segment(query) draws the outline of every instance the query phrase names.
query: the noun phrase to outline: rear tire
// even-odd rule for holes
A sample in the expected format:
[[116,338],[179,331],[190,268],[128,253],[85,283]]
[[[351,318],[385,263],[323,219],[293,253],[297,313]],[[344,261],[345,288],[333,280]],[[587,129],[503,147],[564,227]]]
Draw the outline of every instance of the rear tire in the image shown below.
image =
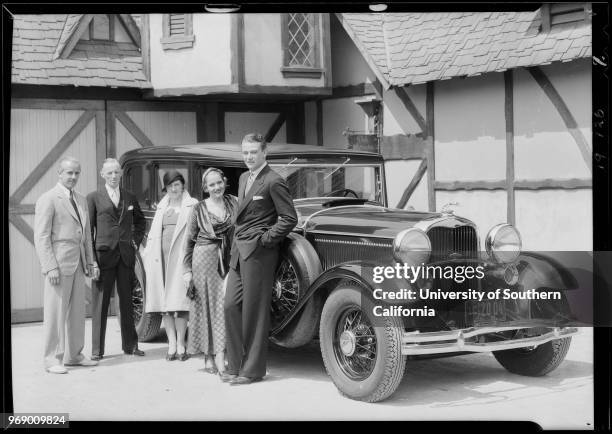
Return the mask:
[[542,376],[547,374],[557,368],[564,359],[569,349],[571,341],[571,337],[551,341],[540,345],[534,348],[523,348],[493,352],[494,356],[503,367],[510,372],[521,375],[528,376]]

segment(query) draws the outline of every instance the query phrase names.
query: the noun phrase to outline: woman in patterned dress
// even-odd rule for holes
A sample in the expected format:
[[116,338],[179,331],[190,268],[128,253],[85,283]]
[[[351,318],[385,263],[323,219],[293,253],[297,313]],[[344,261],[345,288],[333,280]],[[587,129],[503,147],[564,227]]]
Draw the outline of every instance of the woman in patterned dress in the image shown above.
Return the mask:
[[225,193],[227,180],[221,170],[211,167],[202,175],[202,189],[209,197],[195,205],[188,224],[184,263],[184,282],[187,287],[192,280],[195,288],[194,295],[191,300],[188,345],[189,354],[205,353],[205,371],[212,374],[221,373],[225,370],[225,324],[223,307],[225,290],[225,278],[229,269],[229,259],[237,201],[236,197]]
[[182,277],[186,227],[191,211],[197,200],[191,197],[184,187],[185,183],[183,175],[175,170],[170,170],[163,175],[163,190],[166,194],[159,203],[147,237],[147,243],[142,256],[143,260],[147,284],[145,309],[146,313],[159,312],[163,315],[162,319],[169,343],[166,359],[170,361],[177,358],[182,361],[187,360],[188,356],[186,349],[185,340],[189,310],[189,302]]

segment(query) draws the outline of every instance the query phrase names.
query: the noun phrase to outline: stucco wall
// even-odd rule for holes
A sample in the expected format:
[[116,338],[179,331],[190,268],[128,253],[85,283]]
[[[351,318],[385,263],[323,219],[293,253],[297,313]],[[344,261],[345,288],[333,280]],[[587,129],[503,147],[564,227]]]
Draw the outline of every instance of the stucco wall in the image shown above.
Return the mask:
[[162,19],[162,14],[150,14],[150,38],[151,80],[154,88],[161,89],[223,85],[231,84],[231,52],[230,48],[231,18],[230,14],[193,14],[193,31],[195,39],[192,47],[175,50],[163,50],[160,40],[163,36]]
[[333,14],[331,14],[330,25],[331,40],[332,60],[332,69],[333,73],[332,78],[333,86],[338,87],[376,81],[376,76],[371,70],[361,54],[340,23]]
[[348,140],[342,133],[347,127],[355,131],[364,131],[366,128],[366,116],[364,112],[358,105],[354,103],[355,98],[341,98],[335,99],[324,100],[322,104],[323,112],[323,143],[325,147],[340,148],[346,148],[348,145]]
[[[591,175],[573,138],[567,130],[557,110],[533,78],[530,73],[524,70],[518,70],[514,72],[515,144],[515,175],[517,179],[574,178],[590,178]],[[592,102],[591,97],[591,65],[587,59],[568,63],[551,65],[541,68],[561,96],[571,112],[588,143],[592,144],[591,129]]]
[[[245,76],[246,84],[253,85],[296,86],[324,86],[324,76],[317,78],[306,78],[284,77],[281,71],[283,64],[283,55],[281,38],[282,14],[244,14],[244,28]],[[319,58],[322,66],[323,62],[323,51],[321,33],[321,26],[317,38],[319,45]]]
[[[423,132],[412,116],[407,111],[404,105],[393,89],[391,89],[383,92],[383,103],[384,135],[407,134],[415,134]],[[416,107],[423,119],[426,119],[426,84],[410,86],[405,88],[409,97]]]
[[[386,182],[388,202],[390,207],[396,207],[405,189],[410,183],[422,160],[399,160],[397,161],[385,161]],[[425,172],[418,186],[414,191],[406,205],[406,209],[411,206],[418,211],[428,211],[428,186],[427,173]]]
[[436,181],[496,180],[506,179],[506,159],[503,73],[494,73],[481,76],[463,79],[454,79],[435,83],[434,97],[435,141],[435,165]]

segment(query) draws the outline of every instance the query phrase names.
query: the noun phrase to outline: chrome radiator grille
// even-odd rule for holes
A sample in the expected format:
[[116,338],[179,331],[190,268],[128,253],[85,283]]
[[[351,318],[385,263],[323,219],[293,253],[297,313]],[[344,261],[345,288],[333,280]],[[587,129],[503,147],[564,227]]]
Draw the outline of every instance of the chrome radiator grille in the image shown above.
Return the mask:
[[430,262],[435,262],[448,259],[452,256],[458,255],[462,259],[476,259],[478,246],[476,230],[470,226],[461,226],[456,228],[436,227],[431,228],[428,233],[432,246],[432,250]]
[[325,235],[318,235],[314,237],[314,246],[318,253],[324,270],[345,262],[357,260],[368,260],[383,264],[387,264],[393,261],[392,252],[392,240],[380,239],[373,240],[354,237],[331,236]]

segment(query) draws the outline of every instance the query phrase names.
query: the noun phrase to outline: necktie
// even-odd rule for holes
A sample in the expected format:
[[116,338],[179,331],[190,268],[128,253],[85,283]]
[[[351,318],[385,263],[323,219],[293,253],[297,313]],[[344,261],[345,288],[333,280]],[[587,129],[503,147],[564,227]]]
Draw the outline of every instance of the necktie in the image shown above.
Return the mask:
[[82,223],[76,202],[75,202],[72,190],[70,190],[70,201],[73,207],[78,218],[79,222],[82,228]]
[[245,197],[246,195],[250,189],[254,181],[255,177],[253,173],[252,172],[249,176],[245,189]]
[[118,207],[119,202],[118,191],[117,189],[113,189],[112,191],[111,198],[112,202],[114,203],[115,207]]

